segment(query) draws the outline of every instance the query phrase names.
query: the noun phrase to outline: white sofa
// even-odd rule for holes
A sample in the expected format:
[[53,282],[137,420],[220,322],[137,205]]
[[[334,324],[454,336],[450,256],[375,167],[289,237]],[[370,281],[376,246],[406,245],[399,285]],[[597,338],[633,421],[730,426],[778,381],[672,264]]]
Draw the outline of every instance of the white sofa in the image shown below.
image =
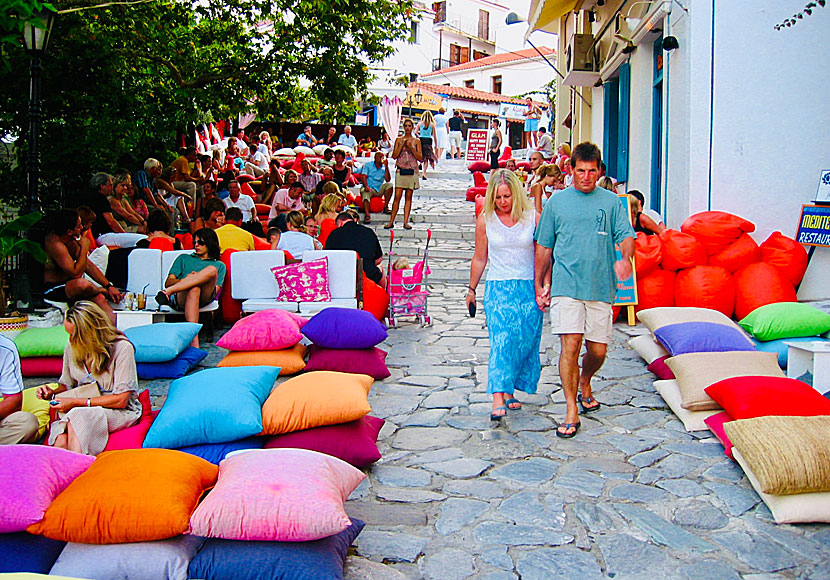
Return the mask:
[[[180,254],[192,254],[192,250],[163,251],[156,249],[144,249],[138,248],[129,253],[128,260],[128,279],[126,291],[137,294],[144,292],[147,296],[147,309],[157,309],[158,305],[155,299],[156,294],[164,287],[164,283],[175,260]],[[218,301],[214,300],[200,309],[200,312],[212,312],[218,309],[219,305]],[[161,312],[173,312],[169,307],[163,306]]]

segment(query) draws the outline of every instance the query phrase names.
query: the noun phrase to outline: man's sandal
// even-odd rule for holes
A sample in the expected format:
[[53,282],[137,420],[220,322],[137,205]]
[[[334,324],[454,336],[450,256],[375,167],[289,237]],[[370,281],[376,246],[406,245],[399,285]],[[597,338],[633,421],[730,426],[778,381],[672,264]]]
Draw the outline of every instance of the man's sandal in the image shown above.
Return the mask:
[[[577,422],[575,423],[563,423],[558,426],[556,431],[556,435],[560,438],[569,439],[567,438],[572,438],[576,435],[579,430],[581,423]],[[569,433],[561,431],[564,427],[565,430],[573,429],[573,431]]]
[[163,306],[170,306],[170,299],[164,292],[160,291],[156,295],[155,299],[158,305]]
[[[601,405],[593,396],[588,397],[584,397],[580,394],[578,394],[577,400],[582,410],[582,414],[585,414],[596,411],[600,409]],[[595,403],[594,405],[590,406],[586,406],[586,403],[590,404]]]

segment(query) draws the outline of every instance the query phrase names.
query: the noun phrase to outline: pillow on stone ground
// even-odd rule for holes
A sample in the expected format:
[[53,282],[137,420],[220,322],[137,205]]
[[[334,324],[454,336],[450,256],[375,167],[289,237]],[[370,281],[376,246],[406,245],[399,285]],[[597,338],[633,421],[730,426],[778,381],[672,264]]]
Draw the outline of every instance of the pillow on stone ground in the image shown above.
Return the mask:
[[388,353],[376,347],[365,349],[328,349],[319,347],[311,344],[308,363],[305,367],[307,371],[334,371],[346,373],[364,374],[372,377],[376,380],[386,379],[391,374],[386,365],[385,361]]
[[826,339],[815,336],[803,337],[782,339],[767,341],[760,341],[753,339],[757,350],[765,352],[774,352],[778,357],[778,364],[783,369],[787,369],[789,348],[786,343],[791,342],[795,343],[814,342],[830,342]]
[[108,439],[105,451],[113,451],[125,449],[140,449],[153,422],[159,411],[152,411],[152,407],[149,392],[148,390],[144,390],[139,395],[138,399],[142,406],[142,414],[138,423],[129,427],[110,433]]
[[[36,393],[38,387],[33,387],[23,390],[22,410],[34,414],[38,421],[38,438],[42,437],[50,423],[50,406],[48,401],[37,398]],[[49,386],[54,389],[59,385],[56,383],[50,383]]]
[[655,337],[666,349],[673,356],[690,353],[715,352],[755,351],[755,347],[751,340],[736,327],[707,322],[685,322],[661,327],[655,331]]
[[330,307],[322,310],[312,317],[302,330],[303,334],[316,345],[324,348],[347,349],[364,349],[373,347],[386,339],[388,335],[385,327],[371,313],[360,310],[345,308]]
[[166,401],[148,433],[144,443],[145,448],[157,447],[171,449],[192,445],[233,441],[254,435],[262,430],[262,407],[279,374],[280,368],[261,366],[207,369],[176,380],[170,385]]
[[42,521],[29,527],[27,531],[60,540],[90,544],[105,544],[154,541],[177,536],[187,531],[190,516],[203,493],[215,483],[218,473],[217,467],[200,458],[176,451],[161,449],[135,449],[101,453],[89,469],[71,483],[49,506]]
[[14,341],[21,358],[36,357],[62,356],[68,343],[69,336],[62,324],[57,326],[46,328],[28,328],[15,337]]
[[728,326],[737,327],[734,321],[720,312],[708,308],[688,307],[657,307],[639,311],[637,314],[638,319],[653,333],[658,329],[664,326],[687,322],[707,322],[721,324]]
[[305,542],[266,542],[208,539],[190,565],[189,578],[210,578],[214,580],[272,580],[276,578],[288,580],[342,580],[345,561],[349,547],[364,527],[364,522],[352,518],[350,526],[340,533],[320,540]]
[[732,448],[732,444],[724,429],[724,424],[734,420],[724,411],[723,411],[707,417],[704,421],[710,430],[724,447],[724,452],[728,457],[733,458]]
[[278,541],[303,541],[318,540],[343,531],[352,524],[344,511],[344,502],[351,493],[365,478],[365,474],[342,460],[316,452],[299,449],[263,449],[244,452],[224,459],[219,466],[221,476],[215,487],[194,512],[191,518],[191,533],[200,536],[233,540]]
[[324,426],[276,436],[267,440],[264,448],[294,448],[311,450],[338,458],[358,468],[364,468],[379,460],[381,456],[376,444],[378,435],[385,421],[381,419],[367,415],[358,420],[336,425]]
[[178,448],[178,450],[199,457],[213,464],[218,465],[228,454],[236,451],[256,449],[262,449],[266,438],[255,436],[231,442],[211,444],[196,445]]
[[207,356],[207,351],[191,346],[187,346],[180,354],[170,361],[154,363],[147,362],[141,363],[136,363],[136,367],[138,378],[146,380],[161,379],[176,379],[184,376]]
[[667,359],[672,358],[667,355],[656,359],[647,366],[647,369],[661,380],[674,380],[676,377],[666,363]]
[[292,378],[278,385],[270,394],[262,407],[262,435],[277,435],[327,425],[338,424],[359,419],[372,411],[368,401],[368,395],[374,380],[369,375],[343,373],[327,371],[313,371]]
[[46,356],[44,357],[29,357],[20,359],[21,365],[21,372],[24,377],[59,377],[62,372],[62,368],[63,360],[62,356]]
[[735,420],[773,415],[786,416],[809,416],[830,415],[830,401],[804,382],[792,378],[778,377],[743,376],[722,380],[706,388],[706,393],[722,407]]
[[[0,552],[3,556],[0,560],[0,573],[17,573],[48,574],[52,566],[64,548],[65,542],[23,532],[0,534]],[[10,578],[20,578],[20,576],[13,576]]]
[[749,375],[757,376],[780,377],[785,376],[777,363],[777,356],[771,353],[753,351],[751,352],[710,352],[685,354],[667,359],[666,364],[675,375],[682,397],[682,407],[688,410],[707,410],[720,409],[719,405],[705,392],[706,388],[724,379]]
[[762,306],[754,310],[747,316],[738,322],[741,326],[759,341],[766,341],[787,338],[816,336],[830,331],[830,315],[811,305],[795,302],[780,302]]
[[662,345],[655,340],[651,334],[647,334],[630,338],[628,343],[640,356],[648,364],[650,364],[659,358],[669,356],[669,354]]
[[202,326],[198,323],[183,322],[169,323],[164,322],[130,328],[125,331],[125,335],[135,347],[135,357],[136,363],[153,363],[170,361],[174,359],[189,346],[191,342],[198,334]]
[[682,403],[680,390],[675,380],[660,380],[654,382],[655,388],[672,411],[683,424],[687,432],[705,431],[708,427],[705,423],[705,419],[718,412],[717,410],[705,411],[692,411],[682,408]]
[[477,161],[469,164],[467,168],[471,173],[478,171],[483,173],[490,171],[490,163],[485,161]]
[[80,578],[129,578],[135,580],[178,580],[187,578],[188,566],[204,542],[202,537],[185,535],[151,542],[99,545],[72,543],[67,544],[50,571],[50,575],[72,576]]
[[299,316],[279,309],[269,309],[256,312],[237,321],[230,330],[223,335],[215,345],[233,351],[279,350],[289,348],[298,343],[301,339]]
[[241,351],[231,352],[217,364],[217,367],[266,366],[280,367],[280,376],[293,375],[303,370],[306,365],[304,358],[306,347],[299,343],[292,347],[280,350]]
[[0,495],[3,499],[3,508],[0,512],[0,534],[24,531],[27,527],[40,521],[53,500],[62,492],[79,476],[87,470],[94,461],[94,457],[88,456],[49,446],[33,445],[0,445]]

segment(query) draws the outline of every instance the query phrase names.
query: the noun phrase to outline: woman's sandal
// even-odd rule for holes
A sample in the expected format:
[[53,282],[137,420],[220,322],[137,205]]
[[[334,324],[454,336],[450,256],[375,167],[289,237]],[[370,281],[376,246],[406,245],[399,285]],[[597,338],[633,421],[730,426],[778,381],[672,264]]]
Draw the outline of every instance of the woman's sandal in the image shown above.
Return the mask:
[[163,292],[159,291],[155,297],[157,304],[161,306],[170,306],[170,300],[168,296]]
[[[585,414],[596,411],[600,409],[601,405],[593,396],[588,397],[584,397],[580,394],[578,394],[577,400],[582,410],[582,414]],[[596,403],[595,405],[588,407],[585,406],[585,403]]]
[[[506,398],[504,401],[505,406],[510,410],[519,410],[523,407],[521,403],[518,399],[514,398]],[[514,404],[518,404],[520,406],[516,407],[511,407],[509,406]]]
[[407,230],[411,230],[412,228],[413,227],[409,224],[406,224],[402,227]]
[[383,226],[383,229],[389,230],[393,228],[393,224],[387,224]]
[[490,417],[491,421],[499,421],[504,417],[506,416],[507,412],[507,407],[503,406],[500,406],[493,409],[494,412],[500,410],[504,410],[503,414],[496,415],[495,413],[491,413]]
[[[581,425],[579,421],[575,423],[563,423],[558,426],[556,432],[557,437],[564,438],[572,438],[576,435]],[[569,433],[561,431],[559,429],[564,428],[565,430],[572,429],[574,430]]]

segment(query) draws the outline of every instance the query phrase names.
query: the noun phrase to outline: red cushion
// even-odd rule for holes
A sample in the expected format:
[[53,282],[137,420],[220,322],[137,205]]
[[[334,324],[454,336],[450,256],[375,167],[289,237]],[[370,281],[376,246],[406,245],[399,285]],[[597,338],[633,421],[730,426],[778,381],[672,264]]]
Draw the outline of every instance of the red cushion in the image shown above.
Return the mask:
[[149,249],[158,249],[162,251],[173,251],[175,248],[173,242],[165,238],[158,237],[151,240],[149,244]]
[[255,179],[256,179],[255,176],[246,174],[241,174],[237,177],[237,181],[241,184],[246,183]]
[[486,195],[487,186],[486,185],[482,186],[474,186],[467,189],[466,196],[466,201],[474,201],[477,197]]
[[661,380],[674,380],[676,377],[665,361],[670,356],[667,355],[654,360],[651,364],[648,365],[647,369],[654,374]]
[[254,242],[255,250],[271,250],[271,245],[265,239],[257,236],[253,236]]
[[228,324],[233,324],[241,318],[241,300],[237,300],[232,297],[231,276],[231,265],[230,260],[231,254],[238,250],[228,249],[222,253],[220,260],[226,265],[226,274],[224,284],[219,299],[222,315],[222,320]]
[[[251,186],[246,182],[242,182],[240,187],[241,189],[241,193],[250,197],[256,202],[257,196],[255,192]],[[269,210],[270,212],[270,205]]]
[[806,383],[792,378],[760,376],[744,376],[722,380],[706,388],[705,392],[714,400],[734,419],[746,419],[765,416],[815,416],[830,415],[830,401]]
[[724,452],[728,457],[733,458],[732,451],[732,445],[730,440],[726,434],[723,425],[727,422],[733,421],[733,418],[726,412],[721,412],[704,419],[704,421],[711,431],[724,447]]
[[366,277],[365,272],[363,275],[363,310],[369,312],[380,321],[386,316],[389,304],[389,296],[385,289],[381,287],[373,281]]
[[340,424],[313,428],[273,437],[265,444],[265,448],[297,448],[315,451],[336,457],[359,468],[367,467],[381,458],[376,445],[377,436],[385,421],[368,415],[358,420]]
[[105,451],[110,451],[128,449],[140,449],[158,411],[152,412],[149,390],[145,390],[140,393],[138,398],[142,406],[142,414],[139,422],[132,426],[109,434],[109,436]]
[[470,172],[486,172],[490,171],[490,163],[486,161],[476,161],[467,166]]
[[192,234],[188,233],[183,234],[176,234],[175,237],[180,241],[182,248],[186,250],[190,250],[194,249],[193,244],[192,238]]
[[[488,182],[481,171],[475,171],[473,174],[474,186],[479,187],[486,187]],[[489,169],[489,164],[488,167]]]
[[512,157],[512,149],[510,146],[506,146],[503,151],[500,157],[499,156],[499,161],[506,160]]
[[62,373],[62,364],[63,360],[61,356],[55,356],[51,357],[28,357],[20,359],[22,375],[25,377],[59,377]]
[[267,216],[270,212],[271,206],[267,204],[255,203],[255,207],[257,215],[259,216],[263,215],[263,214]]
[[391,375],[385,362],[388,353],[376,347],[365,349],[332,349],[319,347],[312,344],[309,349],[309,359],[305,368],[305,372],[316,371],[331,371],[356,374],[366,374],[378,380],[383,380]]

